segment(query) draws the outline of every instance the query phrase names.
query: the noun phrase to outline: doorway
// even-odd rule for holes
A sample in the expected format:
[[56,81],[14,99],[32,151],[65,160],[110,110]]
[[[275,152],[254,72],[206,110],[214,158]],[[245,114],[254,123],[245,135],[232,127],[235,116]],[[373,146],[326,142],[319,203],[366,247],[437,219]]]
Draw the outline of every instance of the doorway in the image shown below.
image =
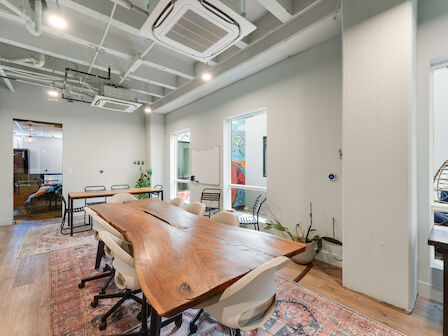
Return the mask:
[[62,143],[63,139],[62,124],[13,119],[13,159],[14,169],[13,176],[14,194],[13,213],[15,222],[23,220],[43,220],[61,216],[61,202],[55,193],[62,192]]

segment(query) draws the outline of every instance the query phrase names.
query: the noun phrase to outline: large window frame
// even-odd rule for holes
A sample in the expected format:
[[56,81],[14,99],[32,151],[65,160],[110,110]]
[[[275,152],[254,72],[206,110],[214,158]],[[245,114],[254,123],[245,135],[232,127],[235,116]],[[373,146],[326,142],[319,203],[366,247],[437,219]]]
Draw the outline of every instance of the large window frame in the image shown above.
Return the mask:
[[[434,200],[434,175],[435,169],[434,165],[435,155],[434,151],[435,149],[435,138],[434,125],[435,119],[434,96],[434,72],[439,69],[448,67],[448,60],[443,60],[445,61],[431,64],[429,76],[429,93],[428,124],[429,164],[429,172],[428,176],[429,180],[429,191],[428,189],[429,197],[429,209],[430,207],[429,216],[430,229],[445,231],[448,231],[448,227],[434,224],[434,212],[448,212],[448,204],[439,203]],[[435,250],[434,246],[430,246],[430,267],[436,269],[443,270],[443,260],[437,259],[435,256]]]
[[[190,184],[190,178],[186,179],[180,179],[177,177],[178,161],[178,146],[177,146],[179,135],[187,133],[189,134],[189,138],[191,139],[191,134],[190,129],[185,129],[171,133],[170,140],[170,198],[172,199],[177,197],[178,189],[178,183],[183,183]],[[189,203],[187,200],[185,203]],[[191,166],[191,161],[190,164]]]
[[247,190],[258,191],[267,193],[267,187],[253,186],[249,185],[231,184],[231,178],[232,146],[231,141],[232,121],[247,118],[261,114],[266,113],[267,115],[267,108],[263,107],[252,111],[232,116],[224,119],[223,126],[223,197],[223,205],[225,209],[232,209],[232,188]]

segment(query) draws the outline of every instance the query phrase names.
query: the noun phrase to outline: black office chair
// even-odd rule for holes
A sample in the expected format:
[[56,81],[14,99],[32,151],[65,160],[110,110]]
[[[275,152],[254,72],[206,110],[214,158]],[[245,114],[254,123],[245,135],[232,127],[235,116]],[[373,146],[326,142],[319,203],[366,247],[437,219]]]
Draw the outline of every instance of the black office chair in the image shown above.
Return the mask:
[[[101,197],[97,198],[91,199],[90,200],[86,199],[84,200],[85,206],[89,206],[99,204],[104,204],[107,202],[106,197],[103,198]],[[100,185],[96,186],[86,186],[84,189],[84,191],[105,191],[107,187]],[[91,219],[89,215],[88,222],[91,226]],[[86,212],[84,215],[84,222],[86,222]]]
[[258,230],[259,232],[259,213],[263,205],[267,198],[260,194],[257,198],[254,204],[252,211],[252,215],[243,215],[239,216],[240,224],[244,226],[247,225],[254,225],[254,229]]
[[[156,189],[160,189],[163,190],[163,185],[159,184],[157,184],[152,188]],[[160,195],[161,197],[160,193],[157,193],[157,198],[161,199],[159,198],[161,198]],[[150,195],[152,196],[150,197],[154,197],[151,195],[154,195],[154,193]]]
[[118,185],[113,185],[111,186],[111,190],[129,189],[130,189],[130,186],[127,184],[116,184]]
[[[211,212],[219,212],[221,207],[220,201],[221,195],[221,189],[215,188],[206,188],[202,190],[201,199],[201,203],[202,203],[206,204],[205,214],[203,215],[208,215],[209,219],[213,213]],[[208,206],[206,205],[210,202],[215,202],[216,206]],[[208,202],[207,203],[202,202],[204,201]]]

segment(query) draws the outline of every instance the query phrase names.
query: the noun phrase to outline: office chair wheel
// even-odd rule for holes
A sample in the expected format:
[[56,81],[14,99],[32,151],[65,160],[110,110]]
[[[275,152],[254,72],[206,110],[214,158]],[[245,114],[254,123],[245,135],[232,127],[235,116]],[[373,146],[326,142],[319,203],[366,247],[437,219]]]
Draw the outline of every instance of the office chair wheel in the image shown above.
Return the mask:
[[[180,328],[182,324],[183,320],[182,322],[182,318],[175,321],[175,323],[176,327]],[[197,331],[197,327],[195,324],[196,329]]]
[[98,305],[98,300],[95,300],[95,299],[90,303],[91,307],[96,308]]
[[101,289],[100,292],[100,294],[105,294],[105,289]]
[[105,320],[101,320],[100,324],[99,325],[99,329],[101,330],[105,330],[107,327],[107,322]]
[[[196,324],[190,324],[189,329],[190,334],[194,334],[196,333],[198,328]],[[177,321],[176,322],[177,324]]]
[[142,314],[140,311],[137,315],[137,317],[136,317],[138,321],[142,321]]

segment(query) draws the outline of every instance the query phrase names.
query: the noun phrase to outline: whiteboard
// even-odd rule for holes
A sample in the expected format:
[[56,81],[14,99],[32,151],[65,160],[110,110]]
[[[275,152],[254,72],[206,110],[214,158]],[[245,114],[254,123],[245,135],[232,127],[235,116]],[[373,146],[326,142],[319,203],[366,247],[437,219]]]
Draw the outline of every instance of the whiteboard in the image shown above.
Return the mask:
[[192,149],[191,175],[195,177],[195,182],[203,184],[218,185],[220,184],[220,162],[219,158],[220,156],[219,145],[214,147],[210,147],[197,149]]

